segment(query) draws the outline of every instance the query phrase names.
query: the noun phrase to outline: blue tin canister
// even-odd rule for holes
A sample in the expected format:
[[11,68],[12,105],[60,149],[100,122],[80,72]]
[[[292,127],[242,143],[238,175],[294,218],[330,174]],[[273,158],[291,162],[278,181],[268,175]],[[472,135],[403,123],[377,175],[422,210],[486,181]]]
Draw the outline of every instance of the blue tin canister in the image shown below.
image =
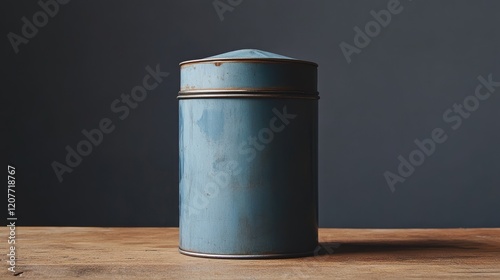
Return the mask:
[[219,55],[180,63],[181,73],[181,86],[179,94],[179,166],[180,232],[179,249],[181,253],[194,256],[225,258],[257,258],[301,256],[312,254],[317,246],[317,181],[318,110],[317,73],[317,64],[258,50],[239,50]]

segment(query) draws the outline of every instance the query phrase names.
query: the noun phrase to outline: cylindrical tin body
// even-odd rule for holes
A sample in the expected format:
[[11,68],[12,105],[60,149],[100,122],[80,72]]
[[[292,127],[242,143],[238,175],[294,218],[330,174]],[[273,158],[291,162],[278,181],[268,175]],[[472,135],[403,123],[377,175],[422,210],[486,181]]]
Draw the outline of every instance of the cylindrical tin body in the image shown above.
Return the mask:
[[179,114],[180,238],[179,248],[182,253],[197,256],[236,258],[286,257],[312,254],[317,245],[317,107],[318,95],[316,85],[318,65],[255,50],[241,50],[209,58],[181,63],[181,90],[179,94]]

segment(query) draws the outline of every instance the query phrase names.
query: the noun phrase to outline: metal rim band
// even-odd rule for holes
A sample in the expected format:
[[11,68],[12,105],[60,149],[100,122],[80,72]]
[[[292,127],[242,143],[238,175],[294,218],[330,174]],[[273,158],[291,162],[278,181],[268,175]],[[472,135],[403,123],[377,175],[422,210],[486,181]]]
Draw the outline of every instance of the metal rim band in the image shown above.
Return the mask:
[[314,256],[314,250],[305,252],[293,253],[258,254],[239,255],[233,254],[217,254],[203,253],[195,252],[184,250],[179,247],[179,252],[186,255],[190,256],[199,257],[209,258],[230,259],[261,259],[284,258],[292,258],[310,256]]
[[177,96],[177,99],[182,99],[217,98],[267,98],[290,99],[306,99],[317,100],[320,98],[318,95],[302,94],[275,94],[253,93],[221,93],[217,94],[211,93],[213,94],[184,94]]
[[179,95],[200,94],[211,94],[216,93],[214,94],[223,93],[254,93],[277,94],[292,94],[315,95],[320,94],[316,91],[312,91],[300,90],[293,88],[275,87],[277,88],[220,88],[198,89],[182,89],[178,93]]
[[244,63],[281,63],[294,64],[292,63],[300,64],[304,64],[313,66],[318,67],[318,64],[309,61],[293,59],[268,58],[267,58],[207,58],[203,59],[200,59],[184,61],[178,64],[182,67],[189,64],[208,63],[220,62],[223,63],[229,62]]
[[179,92],[178,99],[201,98],[274,98],[297,99],[319,99],[319,92],[310,92],[300,91],[286,90],[264,89],[231,89],[225,90],[188,90]]

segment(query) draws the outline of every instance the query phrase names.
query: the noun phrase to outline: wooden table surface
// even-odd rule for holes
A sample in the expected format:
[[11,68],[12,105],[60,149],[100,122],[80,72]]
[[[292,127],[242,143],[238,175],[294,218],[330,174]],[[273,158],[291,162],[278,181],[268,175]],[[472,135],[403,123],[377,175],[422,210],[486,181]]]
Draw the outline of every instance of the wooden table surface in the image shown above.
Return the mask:
[[[480,277],[500,279],[500,228],[494,229],[320,229],[319,234],[323,247],[317,256],[291,259],[257,260],[230,260],[189,257],[178,253],[178,228],[123,228],[59,227],[16,227],[16,276],[35,279],[54,278],[69,279],[76,278],[99,279],[195,279],[287,279],[382,278],[386,279],[431,278],[467,279]],[[7,230],[2,230],[2,258],[3,268],[0,279],[15,279],[7,269]]]

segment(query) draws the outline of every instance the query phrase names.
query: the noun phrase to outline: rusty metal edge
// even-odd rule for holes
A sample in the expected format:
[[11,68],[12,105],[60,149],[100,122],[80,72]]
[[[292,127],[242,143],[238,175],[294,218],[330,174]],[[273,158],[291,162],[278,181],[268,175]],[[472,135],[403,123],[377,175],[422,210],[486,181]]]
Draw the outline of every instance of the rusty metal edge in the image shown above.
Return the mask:
[[296,90],[289,88],[214,88],[212,89],[193,89],[181,90],[177,93],[180,95],[199,94],[222,93],[269,93],[276,94],[280,93],[285,94],[294,94],[315,95],[319,95],[319,92],[315,91]]
[[241,62],[262,63],[292,63],[312,65],[313,66],[318,67],[318,64],[310,61],[291,59],[267,58],[215,58],[209,59],[211,58],[204,58],[206,59],[201,59],[189,60],[178,63],[182,67],[191,64],[210,63],[219,62],[223,63],[232,62]]
[[262,259],[285,258],[293,258],[309,256],[314,256],[314,250],[305,252],[291,253],[281,253],[259,254],[238,255],[228,254],[215,254],[195,252],[184,250],[179,247],[178,250],[181,253],[190,256],[207,258],[228,259]]
[[271,98],[294,99],[308,99],[317,100],[321,98],[318,95],[294,94],[276,94],[254,93],[256,94],[248,93],[244,94],[238,93],[215,93],[211,94],[200,94],[178,95],[176,99],[184,99],[207,98]]

